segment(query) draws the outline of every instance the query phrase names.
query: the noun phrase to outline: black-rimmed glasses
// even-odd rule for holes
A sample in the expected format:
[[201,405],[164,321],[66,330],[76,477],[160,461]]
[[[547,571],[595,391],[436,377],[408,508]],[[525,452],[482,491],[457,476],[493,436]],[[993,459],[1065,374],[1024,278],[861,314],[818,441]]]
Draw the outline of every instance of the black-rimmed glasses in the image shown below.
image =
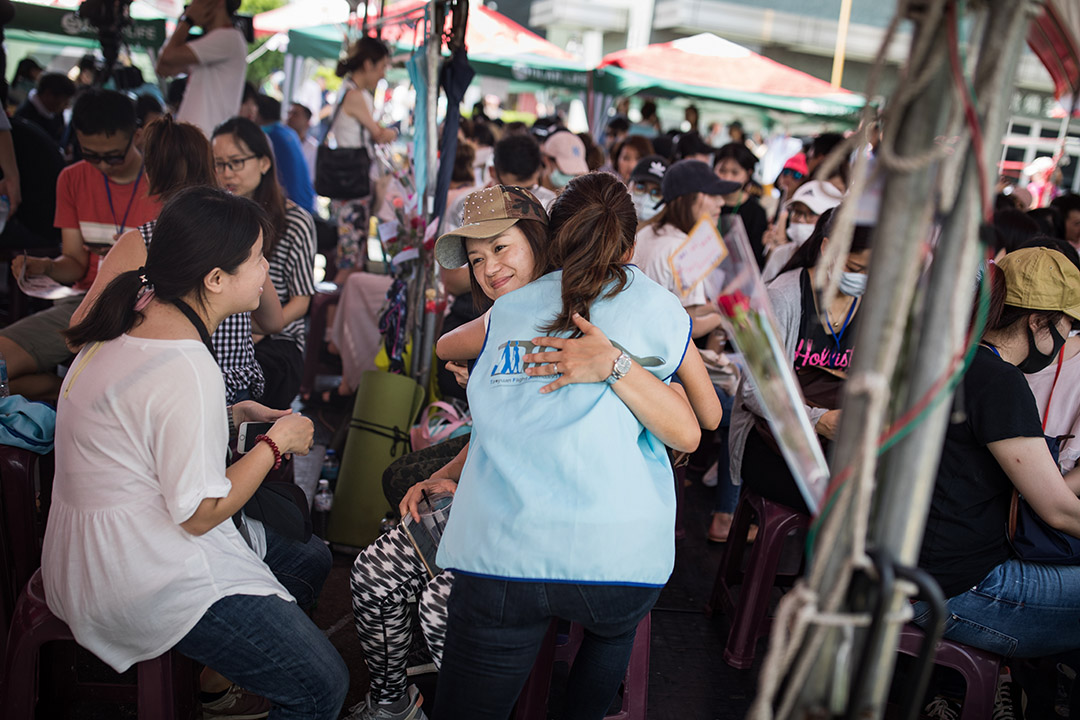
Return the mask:
[[259,156],[253,154],[245,157],[235,158],[224,161],[214,161],[215,172],[222,173],[227,169],[234,173],[239,172],[243,169],[247,160],[254,159]]

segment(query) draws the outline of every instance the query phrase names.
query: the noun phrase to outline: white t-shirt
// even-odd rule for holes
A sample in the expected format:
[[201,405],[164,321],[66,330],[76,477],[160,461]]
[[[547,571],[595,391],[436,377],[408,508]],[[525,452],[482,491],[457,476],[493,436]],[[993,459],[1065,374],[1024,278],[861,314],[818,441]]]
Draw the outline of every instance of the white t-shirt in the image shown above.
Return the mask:
[[89,345],[75,359],[61,389],[56,426],[56,474],[42,560],[43,577],[49,609],[69,625],[77,642],[121,672],[136,662],[158,656],[179,642],[219,598],[240,594],[292,598],[243,539],[230,519],[198,537],[179,526],[191,517],[203,499],[225,497],[232,487],[224,472],[228,431],[222,374],[216,363],[200,341],[139,339],[125,335],[106,343]]
[[234,27],[216,28],[187,44],[198,59],[198,64],[188,70],[188,80],[183,99],[177,114],[177,120],[191,123],[199,127],[209,137],[217,125],[238,113],[243,95],[247,47],[243,34]]
[[682,232],[672,225],[666,224],[658,228],[650,224],[640,229],[636,237],[633,264],[640,268],[648,277],[678,296],[683,307],[706,304],[706,292],[704,283],[700,283],[690,291],[686,297],[682,297],[677,287],[672,269],[669,263],[669,258],[687,239],[687,234]]

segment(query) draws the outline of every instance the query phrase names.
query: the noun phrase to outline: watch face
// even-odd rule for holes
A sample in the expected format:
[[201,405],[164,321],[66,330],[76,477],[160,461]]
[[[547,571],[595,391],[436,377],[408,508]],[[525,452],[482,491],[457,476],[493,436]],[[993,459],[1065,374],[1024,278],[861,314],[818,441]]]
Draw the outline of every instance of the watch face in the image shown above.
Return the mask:
[[615,362],[614,369],[617,374],[621,376],[629,372],[631,368],[631,359],[626,354],[622,354]]

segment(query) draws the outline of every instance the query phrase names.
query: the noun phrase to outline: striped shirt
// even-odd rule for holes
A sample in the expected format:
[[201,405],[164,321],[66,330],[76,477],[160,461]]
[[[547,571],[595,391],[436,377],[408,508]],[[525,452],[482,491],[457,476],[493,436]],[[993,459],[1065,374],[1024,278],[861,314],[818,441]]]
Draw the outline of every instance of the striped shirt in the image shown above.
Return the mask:
[[[285,231],[268,259],[270,276],[283,307],[293,297],[311,296],[315,294],[314,267],[316,248],[315,226],[311,214],[290,201],[287,203]],[[305,342],[305,318],[301,317],[287,324],[281,332],[271,337],[292,340],[303,353]]]
[[[225,383],[227,404],[234,404],[238,393],[249,390],[251,398],[257,399],[262,396],[265,386],[265,379],[261,368],[255,358],[250,311],[226,317],[211,337],[215,350],[215,357],[221,369]],[[151,221],[138,228],[148,249],[149,247],[156,221]]]

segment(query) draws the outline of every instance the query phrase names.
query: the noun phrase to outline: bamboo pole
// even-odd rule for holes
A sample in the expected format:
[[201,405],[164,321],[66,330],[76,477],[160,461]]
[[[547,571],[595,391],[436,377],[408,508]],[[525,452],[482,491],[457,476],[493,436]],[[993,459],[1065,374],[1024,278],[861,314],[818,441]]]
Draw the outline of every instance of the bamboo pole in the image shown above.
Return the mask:
[[[832,462],[832,469],[857,468],[823,526],[807,584],[818,598],[817,613],[865,613],[875,598],[870,592],[849,593],[853,572],[866,569],[862,518],[858,506],[873,490],[875,460],[865,455],[889,413],[876,390],[897,376],[903,380],[895,405],[905,410],[943,375],[965,330],[974,288],[976,233],[982,187],[975,173],[974,158],[961,143],[955,163],[933,150],[942,137],[956,137],[957,111],[947,51],[950,41],[943,17],[948,0],[918,4],[910,65],[887,116],[880,163],[888,169],[874,239],[868,292],[861,310],[854,362],[845,394],[842,423]],[[867,647],[867,632],[813,623],[794,652],[787,693],[777,717],[828,717],[846,710],[849,717],[880,718],[891,676],[898,628],[895,621]],[[878,511],[867,537],[902,562],[915,565],[950,404],[940,404],[920,427],[894,449],[882,465],[882,488],[876,495]],[[981,55],[977,73],[985,133],[984,160],[989,168],[1003,129],[1006,96],[1024,35],[1029,2],[998,2],[985,4],[987,51]],[[911,353],[913,367],[901,376],[897,374],[922,265],[922,255],[936,210],[949,212],[928,287],[917,308],[918,351]],[[870,681],[848,698],[849,680],[860,675]],[[899,609],[905,597],[899,590],[886,599],[891,610]],[[950,183],[949,166],[963,180],[957,192]],[[939,191],[947,197],[939,204]]]
[[[1026,2],[1000,3],[990,14],[976,71],[977,96],[981,104],[979,118],[983,134],[982,162],[987,170],[985,188],[978,176],[976,150],[958,146],[956,157],[965,158],[958,199],[948,215],[937,247],[923,311],[904,408],[913,405],[948,371],[952,357],[962,350],[975,291],[975,270],[979,261],[979,226],[982,215],[981,200],[992,191],[997,174],[990,172],[1007,120],[1008,94],[1026,33],[1029,9]],[[935,475],[952,407],[951,394],[885,457],[875,519],[870,531],[873,544],[888,549],[899,564],[916,565],[934,487]],[[856,711],[872,710],[879,716],[885,704],[894,665],[899,623],[894,623],[867,652],[869,662],[865,670],[872,683],[854,700]],[[908,598],[898,590],[888,602],[893,611],[899,610]]]

